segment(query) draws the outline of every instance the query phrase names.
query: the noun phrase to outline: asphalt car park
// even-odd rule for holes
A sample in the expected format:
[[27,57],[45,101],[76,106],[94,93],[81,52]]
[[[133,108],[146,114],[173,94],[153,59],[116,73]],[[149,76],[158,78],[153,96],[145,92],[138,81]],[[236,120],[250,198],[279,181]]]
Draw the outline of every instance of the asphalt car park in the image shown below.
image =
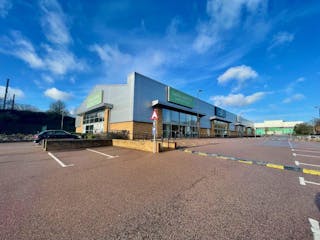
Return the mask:
[[[311,229],[310,218],[313,222],[313,230],[317,235],[317,225],[320,218],[320,186],[320,176],[293,171],[287,171],[218,158],[196,154],[189,154],[180,150],[156,154],[114,147],[105,147],[68,151],[45,152],[37,145],[29,143],[0,144],[0,239],[315,239]],[[295,155],[303,152],[297,150],[319,151],[320,144],[291,141],[285,138],[274,139],[270,138],[248,139],[205,139],[179,142],[185,149],[224,154],[245,159],[250,157],[256,160],[295,165],[295,161],[316,164],[317,158],[306,159],[305,156]],[[307,166],[315,170],[319,169],[315,166]]]

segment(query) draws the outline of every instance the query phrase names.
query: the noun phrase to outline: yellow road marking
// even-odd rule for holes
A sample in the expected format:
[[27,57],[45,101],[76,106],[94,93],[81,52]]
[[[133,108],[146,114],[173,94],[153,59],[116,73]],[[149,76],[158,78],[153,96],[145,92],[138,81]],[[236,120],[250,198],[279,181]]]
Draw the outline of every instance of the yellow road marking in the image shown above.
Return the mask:
[[240,163],[250,164],[250,165],[254,163],[251,161],[239,160]]
[[268,163],[266,166],[272,168],[283,170],[284,170],[284,166],[282,165],[280,165]]
[[320,176],[320,171],[316,170],[306,169],[303,168],[303,173],[308,174]]
[[200,152],[199,154],[198,152],[198,155],[203,156],[209,156],[207,155],[209,154],[205,153]]

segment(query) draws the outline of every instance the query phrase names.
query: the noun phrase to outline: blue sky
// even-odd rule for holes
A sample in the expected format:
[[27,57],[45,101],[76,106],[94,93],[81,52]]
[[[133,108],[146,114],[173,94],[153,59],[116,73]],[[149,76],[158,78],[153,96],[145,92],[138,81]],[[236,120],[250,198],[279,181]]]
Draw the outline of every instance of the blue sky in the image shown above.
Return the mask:
[[51,102],[59,99],[64,101],[72,113],[83,100],[95,84],[125,83],[128,73],[135,71],[195,96],[199,88],[203,90],[200,94],[201,99],[257,122],[276,119],[308,121],[318,116],[318,110],[314,107],[320,105],[320,16],[320,1],[217,0],[161,1],[142,0],[92,1],[71,0],[67,1],[53,0],[28,1],[18,0],[0,0],[0,96],[4,96],[4,86],[7,78],[11,78],[9,96],[16,94],[17,102],[35,106],[42,110],[47,110]]

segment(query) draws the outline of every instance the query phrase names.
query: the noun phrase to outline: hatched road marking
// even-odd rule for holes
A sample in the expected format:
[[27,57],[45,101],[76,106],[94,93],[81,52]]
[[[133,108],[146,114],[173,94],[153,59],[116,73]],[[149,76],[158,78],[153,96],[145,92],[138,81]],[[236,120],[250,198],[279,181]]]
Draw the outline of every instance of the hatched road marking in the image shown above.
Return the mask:
[[70,167],[75,165],[73,164],[67,165],[65,164],[51,153],[52,152],[48,152],[48,155],[53,158],[56,162],[58,162],[61,167]]
[[90,149],[87,148],[86,150],[92,152],[105,156],[109,157],[107,158],[110,159],[115,158],[120,156],[114,156],[106,154],[105,153]]

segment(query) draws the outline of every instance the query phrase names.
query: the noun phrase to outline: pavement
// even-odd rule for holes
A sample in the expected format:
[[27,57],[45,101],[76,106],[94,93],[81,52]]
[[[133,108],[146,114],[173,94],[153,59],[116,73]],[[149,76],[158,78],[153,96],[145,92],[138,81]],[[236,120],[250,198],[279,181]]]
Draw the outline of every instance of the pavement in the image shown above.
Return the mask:
[[[44,152],[39,146],[32,143],[2,143],[0,149],[0,239],[164,239],[316,239],[318,233],[317,224],[320,219],[320,176],[293,171],[288,171],[243,163],[226,159],[184,152],[179,150],[155,154],[115,147],[105,147],[70,151]],[[296,142],[286,138],[242,138],[240,139],[213,139],[179,140],[179,146],[190,151],[221,154],[244,159],[296,166],[307,167],[316,171],[320,169],[320,143]],[[311,231],[310,219],[315,221]]]

